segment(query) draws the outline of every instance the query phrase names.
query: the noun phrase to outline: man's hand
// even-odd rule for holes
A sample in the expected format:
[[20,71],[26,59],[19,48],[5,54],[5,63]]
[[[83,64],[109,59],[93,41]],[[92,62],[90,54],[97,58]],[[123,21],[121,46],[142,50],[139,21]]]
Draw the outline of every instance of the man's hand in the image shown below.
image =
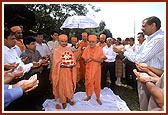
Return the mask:
[[73,52],[77,52],[79,50],[74,47],[71,47],[71,51]]
[[137,78],[135,79],[137,80],[143,83],[144,83],[149,80],[152,80],[150,78],[152,77],[150,76],[146,73],[144,73],[138,72],[135,68],[133,71]]
[[147,73],[151,70],[148,69],[148,65],[145,63],[140,63],[136,61],[135,64],[139,71],[147,72]]
[[4,72],[4,84],[8,84],[10,82],[14,79],[21,77],[23,74],[23,68],[21,66],[17,69],[20,69],[16,72],[11,72],[14,70],[11,69],[7,71]]
[[10,77],[13,70],[11,69],[7,71],[4,71],[4,77]]
[[48,61],[49,61],[50,57],[50,55],[47,55],[42,58]]
[[42,66],[47,66],[48,64],[48,59],[46,60],[47,59],[43,59],[41,62]]
[[16,72],[13,73],[15,77],[15,78],[19,78],[22,77],[24,71],[22,66],[19,66]]
[[84,62],[88,63],[92,61],[92,60],[93,59],[89,58],[84,60],[86,61]]
[[22,77],[23,73],[23,67],[21,66],[20,65],[16,72],[11,72],[14,70],[11,69],[7,71],[4,72],[4,77],[10,77],[11,80],[16,79]]
[[20,86],[23,90],[24,92],[28,92],[34,90],[38,85],[39,81],[37,79],[37,75],[36,74],[32,76],[27,80],[22,80],[12,86],[15,87]]
[[37,80],[37,74],[34,75],[29,78],[29,82],[28,82],[23,85],[27,85],[27,90],[24,91],[27,92],[34,90],[38,85],[39,83],[39,80]]
[[33,64],[32,68],[36,68],[40,66],[41,66],[40,62],[32,62]]
[[123,46],[119,46],[113,45],[113,51],[117,53],[123,52],[121,51],[125,48]]
[[9,70],[12,69],[12,71],[16,68],[18,67],[19,63],[13,62],[14,63],[10,63],[4,64],[4,68],[5,70]]
[[94,58],[90,57],[90,60],[93,61],[100,63],[102,63],[104,59]]
[[29,57],[24,57],[26,58],[22,58],[22,62],[25,63],[28,58]]

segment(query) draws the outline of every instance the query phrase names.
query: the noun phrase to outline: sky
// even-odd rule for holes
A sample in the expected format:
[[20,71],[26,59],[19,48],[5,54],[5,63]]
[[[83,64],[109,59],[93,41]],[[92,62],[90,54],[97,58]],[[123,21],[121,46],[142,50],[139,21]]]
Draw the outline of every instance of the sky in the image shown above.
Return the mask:
[[127,37],[134,37],[136,38],[137,33],[142,31],[141,30],[142,20],[145,18],[152,16],[157,16],[161,21],[161,29],[164,30],[166,29],[166,2],[84,2],[84,4],[91,4],[102,10],[97,13],[91,10],[88,12],[87,16],[92,18],[99,24],[101,20],[104,21],[105,21],[106,26],[105,28],[110,30],[111,31],[114,38],[119,37],[120,37],[123,39],[125,39]]
[[161,21],[161,29],[165,31],[166,27],[166,2],[124,2],[105,2],[99,3],[100,2],[91,4],[101,9],[101,11],[97,13],[90,11],[87,15],[91,17],[99,24],[101,20],[106,22],[106,26],[105,28],[110,30],[112,33],[114,38],[119,37],[120,37],[123,39],[125,39],[127,37],[136,37],[136,34],[141,31],[142,20],[148,17],[153,16],[157,16]]

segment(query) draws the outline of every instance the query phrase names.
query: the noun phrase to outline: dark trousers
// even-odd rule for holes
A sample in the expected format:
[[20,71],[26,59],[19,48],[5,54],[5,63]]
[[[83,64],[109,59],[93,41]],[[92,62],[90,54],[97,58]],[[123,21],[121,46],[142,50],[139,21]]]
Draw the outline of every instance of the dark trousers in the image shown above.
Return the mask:
[[137,84],[136,77],[133,71],[133,69],[136,69],[136,67],[134,63],[128,60],[127,59],[127,63],[125,65],[125,72],[126,80],[126,84],[132,86],[135,90],[137,88]]
[[108,77],[108,73],[109,71],[109,75],[111,83],[109,87],[113,90],[114,90],[116,78],[115,75],[115,62],[103,62],[102,66],[102,70],[101,74],[102,72],[101,79],[101,88],[104,89],[102,88],[107,87],[106,83],[107,75]]

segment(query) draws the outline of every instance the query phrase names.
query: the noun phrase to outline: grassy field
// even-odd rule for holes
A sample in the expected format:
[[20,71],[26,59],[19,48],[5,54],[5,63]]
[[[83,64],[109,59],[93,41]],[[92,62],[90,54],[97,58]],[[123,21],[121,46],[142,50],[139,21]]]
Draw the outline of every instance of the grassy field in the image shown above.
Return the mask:
[[127,104],[127,105],[131,111],[139,111],[139,103],[138,98],[137,91],[128,87],[120,86],[116,86],[116,89],[115,94],[119,95],[121,99],[123,99]]

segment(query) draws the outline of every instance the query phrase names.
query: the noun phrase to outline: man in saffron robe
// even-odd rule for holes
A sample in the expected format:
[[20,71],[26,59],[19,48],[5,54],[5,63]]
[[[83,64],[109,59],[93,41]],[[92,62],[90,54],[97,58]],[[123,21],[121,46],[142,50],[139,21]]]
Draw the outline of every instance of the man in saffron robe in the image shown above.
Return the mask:
[[23,42],[23,37],[22,28],[19,26],[14,26],[9,29],[14,33],[15,33],[16,41],[16,45],[20,48],[21,52],[23,52],[27,49],[26,48]]
[[[79,43],[79,45],[81,48],[81,53],[83,54],[84,49],[89,45],[89,43],[87,39],[88,34],[85,32],[84,32],[80,35],[82,35],[82,39]],[[80,58],[80,63],[79,61],[80,65],[80,76],[81,78],[79,79],[84,78],[85,74],[85,63],[83,58]]]
[[99,45],[102,49],[105,45],[106,47],[106,41],[105,43],[106,39],[106,35],[105,34],[101,34],[99,40],[100,41],[96,44]]
[[93,91],[95,91],[96,97],[97,99],[96,100],[99,105],[103,104],[102,103],[100,100],[101,81],[101,64],[105,58],[104,54],[103,53],[102,48],[100,46],[96,45],[97,41],[97,37],[94,35],[89,35],[88,38],[89,42],[89,46],[87,47],[86,48],[83,53],[82,56],[84,58],[86,65],[85,83],[85,85],[87,98],[83,100],[87,101],[90,100],[92,95]]
[[[60,45],[54,49],[53,58],[53,62],[51,71],[51,75],[53,87],[53,93],[55,97],[55,99],[59,99],[62,104],[63,109],[65,109],[67,105],[66,103],[68,102],[71,106],[72,105],[75,103],[70,100],[72,99],[76,86],[76,70],[74,64],[75,66],[76,61],[73,53],[70,48],[71,47],[67,47],[68,38],[67,35],[63,34],[59,36],[59,43]],[[69,61],[73,61],[72,63]]]
[[81,49],[80,51],[81,48],[78,43],[78,41],[77,37],[73,37],[71,38],[71,42],[72,46],[71,44],[71,50],[74,54],[76,61],[76,66],[75,64],[77,71],[77,80],[76,78],[77,82],[78,83],[80,79],[80,66],[79,61],[81,57]]

